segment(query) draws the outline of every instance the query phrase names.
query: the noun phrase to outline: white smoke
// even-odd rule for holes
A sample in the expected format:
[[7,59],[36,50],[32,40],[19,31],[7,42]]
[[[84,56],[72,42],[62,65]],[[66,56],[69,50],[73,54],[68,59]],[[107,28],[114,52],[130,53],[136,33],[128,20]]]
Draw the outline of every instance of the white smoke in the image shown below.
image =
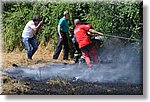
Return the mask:
[[117,39],[111,39],[111,40],[104,42],[104,44],[103,48],[99,49],[99,55],[101,59],[101,64],[95,65],[94,64],[92,69],[88,69],[86,64],[84,63],[79,65],[79,64],[72,65],[68,64],[67,65],[55,63],[51,63],[39,68],[25,68],[21,67],[17,68],[14,70],[5,70],[5,72],[9,75],[13,77],[25,79],[24,78],[35,80],[47,80],[52,79],[56,77],[60,77],[69,80],[73,80],[71,79],[75,78],[75,81],[80,80],[88,82],[92,82],[109,83],[120,83],[124,82],[129,83],[142,83],[142,77],[143,73],[142,68],[142,49],[139,47],[142,46],[135,43],[125,44],[124,43]]

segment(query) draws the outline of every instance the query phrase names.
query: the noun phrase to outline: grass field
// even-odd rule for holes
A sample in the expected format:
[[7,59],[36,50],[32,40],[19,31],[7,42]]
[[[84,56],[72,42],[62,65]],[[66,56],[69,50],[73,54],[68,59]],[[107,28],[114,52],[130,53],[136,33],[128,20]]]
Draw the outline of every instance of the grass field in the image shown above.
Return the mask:
[[[27,59],[26,52],[25,50],[21,51],[16,50],[12,52],[9,53],[5,52],[2,53],[2,66],[6,68],[8,68],[12,67],[13,64],[16,64],[20,66],[25,66],[41,63],[47,63],[52,62],[52,58],[54,51],[54,49],[53,45],[49,45],[48,47],[42,47],[40,46],[36,52],[33,57],[33,60],[32,61],[28,61]],[[62,61],[62,52],[61,52],[59,57],[57,61],[60,62]],[[71,59],[69,59],[68,62],[71,63],[74,61]]]

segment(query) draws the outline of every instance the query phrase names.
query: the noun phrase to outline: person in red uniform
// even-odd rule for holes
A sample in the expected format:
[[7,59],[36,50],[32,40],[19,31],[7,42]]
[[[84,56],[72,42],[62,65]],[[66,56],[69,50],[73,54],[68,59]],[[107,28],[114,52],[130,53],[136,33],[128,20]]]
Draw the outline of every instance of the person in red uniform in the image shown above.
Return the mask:
[[94,62],[97,64],[99,63],[99,62],[95,46],[93,45],[91,39],[90,40],[89,35],[95,35],[93,34],[103,35],[102,33],[97,31],[93,29],[92,30],[92,25],[90,24],[81,24],[81,21],[79,19],[75,19],[74,22],[75,27],[74,29],[74,33],[77,41],[79,45],[80,50],[81,48],[82,55],[84,58],[89,68],[92,68],[91,60],[90,59],[90,54],[91,56],[92,57]]

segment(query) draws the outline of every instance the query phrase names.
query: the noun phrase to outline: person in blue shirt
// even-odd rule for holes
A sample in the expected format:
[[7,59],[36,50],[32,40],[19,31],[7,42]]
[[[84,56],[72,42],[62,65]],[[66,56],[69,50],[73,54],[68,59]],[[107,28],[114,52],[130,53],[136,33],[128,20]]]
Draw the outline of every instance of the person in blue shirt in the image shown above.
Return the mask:
[[70,12],[66,11],[63,13],[63,17],[59,20],[58,27],[58,32],[56,33],[58,42],[56,49],[53,56],[53,59],[58,59],[60,53],[62,49],[62,45],[64,45],[63,60],[68,60],[68,54],[69,50],[68,43],[68,39],[67,35],[69,31],[69,26],[68,22],[70,15],[69,17],[69,13]]

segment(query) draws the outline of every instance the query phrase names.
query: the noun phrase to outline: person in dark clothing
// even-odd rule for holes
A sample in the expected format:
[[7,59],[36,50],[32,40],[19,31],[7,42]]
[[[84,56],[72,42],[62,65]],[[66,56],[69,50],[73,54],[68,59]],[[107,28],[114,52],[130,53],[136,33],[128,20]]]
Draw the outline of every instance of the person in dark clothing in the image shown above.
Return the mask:
[[75,47],[74,55],[74,59],[75,63],[79,63],[79,60],[82,54],[80,49],[79,46],[78,41],[77,43],[76,38],[74,34],[72,40],[72,41]]
[[60,53],[62,49],[62,45],[64,45],[63,60],[68,60],[68,56],[69,48],[68,43],[68,39],[67,35],[68,37],[69,27],[68,21],[69,19],[69,12],[67,11],[65,11],[63,15],[65,15],[59,20],[58,27],[58,32],[56,33],[58,41],[58,43],[55,51],[53,57],[53,59],[58,59]]

